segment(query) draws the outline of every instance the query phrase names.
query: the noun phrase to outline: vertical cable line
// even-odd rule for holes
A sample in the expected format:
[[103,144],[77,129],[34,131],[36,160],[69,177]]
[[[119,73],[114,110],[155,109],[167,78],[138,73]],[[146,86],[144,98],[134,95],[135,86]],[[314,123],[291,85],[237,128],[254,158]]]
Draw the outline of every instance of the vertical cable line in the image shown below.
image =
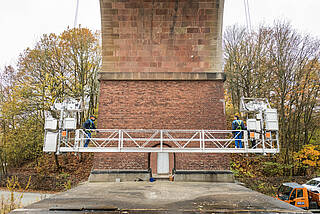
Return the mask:
[[247,1],[247,6],[248,20],[249,31],[251,32],[252,28],[251,23],[251,18],[249,4],[249,0],[245,0]]
[[74,24],[74,28],[78,27],[77,26],[78,13],[79,5],[79,0],[77,0],[76,10],[75,15]]
[[246,4],[246,0],[243,0],[244,5],[245,15],[246,26],[248,27],[248,22],[247,13]]
[[245,11],[246,23],[249,34],[251,31],[251,20],[250,11],[249,4],[248,0],[244,0],[244,5]]

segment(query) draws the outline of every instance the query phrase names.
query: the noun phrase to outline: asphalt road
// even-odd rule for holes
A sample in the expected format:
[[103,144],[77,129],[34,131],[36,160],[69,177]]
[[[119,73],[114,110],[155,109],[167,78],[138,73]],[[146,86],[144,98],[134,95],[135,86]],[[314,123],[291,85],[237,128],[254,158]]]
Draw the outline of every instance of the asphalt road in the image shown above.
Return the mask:
[[[22,206],[26,206],[49,197],[53,195],[53,194],[34,193],[27,192],[23,193],[18,192],[14,192],[14,197],[16,201],[17,202],[20,198],[22,196],[21,200],[21,204]],[[3,200],[6,201],[10,200],[11,194],[9,191],[4,191],[0,190],[0,201],[1,201],[3,197]]]

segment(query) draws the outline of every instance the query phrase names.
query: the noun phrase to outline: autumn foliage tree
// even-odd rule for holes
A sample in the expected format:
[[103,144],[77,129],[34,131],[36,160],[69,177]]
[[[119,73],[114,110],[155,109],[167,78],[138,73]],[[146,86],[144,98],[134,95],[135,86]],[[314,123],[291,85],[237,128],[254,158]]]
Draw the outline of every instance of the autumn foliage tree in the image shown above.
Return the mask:
[[[35,160],[42,154],[43,138],[44,131],[43,128],[46,112],[50,112],[54,102],[59,102],[68,97],[76,98],[89,103],[89,109],[83,112],[79,115],[80,121],[79,125],[90,114],[95,114],[97,110],[98,85],[97,74],[101,66],[101,55],[99,35],[85,28],[68,29],[59,35],[53,34],[43,35],[40,40],[33,48],[28,48],[20,55],[16,69],[7,66],[1,74],[0,83],[1,96],[0,113],[0,141],[3,152],[0,159],[5,157],[6,161],[9,166],[18,166],[26,161]],[[51,112],[54,117],[56,112]]]
[[308,173],[306,174],[310,174],[312,175],[315,170],[320,167],[320,146],[318,146],[309,144],[304,146],[303,147],[299,152],[296,152],[294,156],[296,161],[295,164],[295,165],[304,170]]
[[80,123],[91,114],[95,114],[97,110],[97,97],[99,90],[97,75],[101,65],[101,57],[99,39],[99,34],[94,34],[89,30],[85,28],[73,28],[65,31],[59,35],[52,34],[43,36],[34,49],[27,49],[20,57],[18,65],[18,70],[22,73],[26,73],[23,77],[23,81],[26,85],[33,98],[33,103],[41,103],[41,109],[50,111],[50,107],[56,101],[62,101],[64,98],[69,97],[80,99],[89,103],[89,107],[88,111],[83,112],[79,121]]
[[294,174],[294,154],[302,149],[307,145],[311,143],[319,143],[320,139],[311,141],[320,128],[319,117],[319,109],[320,75],[319,71],[320,41],[308,35],[302,35],[295,30],[289,23],[278,21],[272,26],[260,26],[258,30],[248,33],[245,28],[237,26],[233,26],[227,29],[224,36],[225,62],[225,71],[227,75],[227,82],[226,80],[227,92],[232,99],[233,109],[233,113],[239,112],[240,99],[242,96],[247,97],[261,97],[268,98],[273,108],[277,108],[279,118],[281,153],[279,161],[292,167],[286,174]]

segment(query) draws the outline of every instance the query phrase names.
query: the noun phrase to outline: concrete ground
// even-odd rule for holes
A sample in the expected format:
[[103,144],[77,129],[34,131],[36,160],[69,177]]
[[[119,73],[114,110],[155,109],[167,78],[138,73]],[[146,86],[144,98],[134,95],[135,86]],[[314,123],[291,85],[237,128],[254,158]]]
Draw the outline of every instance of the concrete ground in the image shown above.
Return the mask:
[[277,200],[273,198],[251,190],[234,183],[212,183],[180,182],[123,182],[115,183],[111,182],[105,183],[84,183],[66,192],[57,194],[19,210],[14,211],[13,213],[86,213],[92,212],[101,213],[120,213],[124,214],[141,213],[146,213],[150,214],[155,213],[248,213],[306,213],[306,211]]

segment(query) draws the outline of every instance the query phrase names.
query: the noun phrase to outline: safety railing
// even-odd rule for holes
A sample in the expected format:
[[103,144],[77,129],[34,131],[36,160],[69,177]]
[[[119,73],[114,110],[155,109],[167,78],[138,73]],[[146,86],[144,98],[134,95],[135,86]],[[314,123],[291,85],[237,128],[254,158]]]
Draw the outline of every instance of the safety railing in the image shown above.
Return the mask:
[[[109,130],[105,129],[89,130],[79,129],[71,131],[59,131],[59,136],[56,149],[57,153],[64,152],[171,152],[178,153],[187,152],[210,153],[278,153],[279,149],[278,132],[255,133],[254,138],[250,138],[251,134],[246,131],[220,130],[137,130]],[[88,146],[84,147],[87,141]]]

